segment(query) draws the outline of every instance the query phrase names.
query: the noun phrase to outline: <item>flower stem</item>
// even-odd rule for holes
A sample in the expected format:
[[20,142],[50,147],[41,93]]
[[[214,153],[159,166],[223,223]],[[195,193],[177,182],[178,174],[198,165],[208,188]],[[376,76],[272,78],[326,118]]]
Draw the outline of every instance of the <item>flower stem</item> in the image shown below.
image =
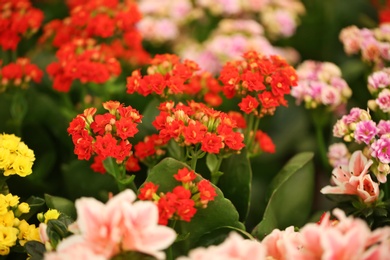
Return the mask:
[[223,173],[224,172],[219,171],[221,164],[223,160],[223,158],[222,156],[218,156],[217,155],[218,159],[216,166],[212,172],[211,173],[211,182],[216,185],[217,185],[218,182],[221,175],[222,177]]

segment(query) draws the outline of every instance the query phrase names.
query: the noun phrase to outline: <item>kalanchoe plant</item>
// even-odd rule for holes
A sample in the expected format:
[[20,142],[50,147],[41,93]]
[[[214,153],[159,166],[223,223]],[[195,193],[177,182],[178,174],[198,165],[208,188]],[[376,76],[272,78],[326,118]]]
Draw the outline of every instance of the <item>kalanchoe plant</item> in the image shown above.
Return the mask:
[[115,178],[121,190],[131,183],[134,177],[130,177],[126,175],[126,170],[131,170],[132,163],[127,163],[132,157],[132,145],[128,139],[133,137],[138,131],[137,124],[141,122],[142,117],[138,111],[129,106],[125,106],[117,101],[110,101],[103,103],[104,109],[108,111],[103,114],[96,114],[97,108],[86,109],[83,114],[78,115],[69,125],[68,132],[72,137],[75,148],[74,152],[80,160],[88,160],[93,156],[94,162],[91,166],[95,171],[103,173],[107,171]]
[[[343,138],[345,142],[354,142],[360,145],[360,150],[355,150],[349,158],[349,152],[347,147],[341,143],[333,145],[329,151],[329,155],[331,163],[335,168],[332,172],[332,185],[324,187],[321,192],[325,194],[339,194],[340,196],[332,196],[330,197],[342,202],[342,208],[347,212],[366,219],[370,226],[374,228],[380,226],[386,225],[390,211],[389,189],[387,183],[387,176],[389,173],[389,164],[387,152],[386,139],[389,134],[389,122],[382,120],[377,124],[372,120],[370,115],[367,111],[357,108],[353,108],[348,115],[344,116],[334,124],[333,132],[335,137]],[[353,195],[351,196],[342,196],[343,195]],[[334,160],[337,156],[338,160]]]

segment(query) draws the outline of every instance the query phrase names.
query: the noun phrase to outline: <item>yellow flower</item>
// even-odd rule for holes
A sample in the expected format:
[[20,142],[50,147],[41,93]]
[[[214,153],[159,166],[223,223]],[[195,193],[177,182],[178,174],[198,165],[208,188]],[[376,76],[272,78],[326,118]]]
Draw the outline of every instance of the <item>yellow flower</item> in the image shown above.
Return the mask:
[[10,193],[8,193],[8,194],[4,196],[5,195],[2,195],[6,198],[5,199],[10,207],[12,207],[16,206],[19,202],[19,197],[15,195],[13,195]]
[[18,154],[23,156],[27,159],[31,161],[33,161],[35,160],[35,156],[33,151],[30,149],[28,147],[25,143],[21,142],[20,142],[18,146],[17,154],[18,152]]
[[8,211],[8,207],[9,205],[5,198],[6,197],[2,194],[0,194],[0,215],[3,215],[7,213]]
[[53,220],[58,219],[59,215],[60,217],[60,212],[55,209],[50,209],[44,214],[44,218],[46,225],[49,220]]
[[14,226],[14,221],[15,217],[13,211],[9,211],[5,214],[0,216],[0,226],[10,227]]
[[8,176],[11,175],[16,174],[22,177],[24,177],[32,173],[32,168],[33,162],[27,159],[26,157],[22,156],[16,156],[12,164],[11,169],[7,170],[4,171],[4,176]]
[[22,214],[27,213],[30,211],[30,206],[26,203],[24,202],[18,205],[18,209]]
[[8,247],[8,248],[14,246],[16,243],[18,232],[19,232],[18,229],[17,229],[13,227],[5,227],[0,225],[0,254],[8,254],[9,252],[10,251],[5,248]]
[[13,134],[2,134],[4,135],[0,135],[0,141],[1,145],[0,146],[9,150],[12,152],[16,151],[18,147],[18,145],[21,139]]
[[4,245],[0,244],[0,255],[8,255],[10,252],[10,248]]
[[24,246],[25,243],[29,241],[35,240],[36,241],[40,241],[39,228],[38,228],[34,225],[29,225],[25,220],[21,220],[18,229],[19,227],[19,234],[18,236],[20,245]]
[[9,150],[2,147],[0,147],[0,169],[4,169],[9,168],[9,167],[12,163],[11,156],[11,154]]

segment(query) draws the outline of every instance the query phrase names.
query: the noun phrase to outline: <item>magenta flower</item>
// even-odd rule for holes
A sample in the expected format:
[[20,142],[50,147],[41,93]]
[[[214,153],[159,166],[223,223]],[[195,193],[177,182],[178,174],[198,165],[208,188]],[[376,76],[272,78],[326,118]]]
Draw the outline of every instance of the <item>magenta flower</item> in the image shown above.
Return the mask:
[[383,89],[379,94],[377,99],[375,101],[376,103],[383,112],[388,113],[390,112],[390,90],[388,89]]
[[381,137],[381,136],[386,134],[390,134],[390,120],[380,120],[380,121],[377,126],[378,130],[379,130],[378,132],[378,136]]
[[371,120],[366,120],[368,121],[362,121],[356,124],[356,129],[354,133],[355,140],[359,143],[363,142],[368,145],[369,144],[371,143],[375,136],[378,132],[378,130],[375,122]]
[[371,156],[372,156],[378,159],[381,163],[385,164],[389,164],[390,162],[390,137],[383,135],[373,143],[371,145]]

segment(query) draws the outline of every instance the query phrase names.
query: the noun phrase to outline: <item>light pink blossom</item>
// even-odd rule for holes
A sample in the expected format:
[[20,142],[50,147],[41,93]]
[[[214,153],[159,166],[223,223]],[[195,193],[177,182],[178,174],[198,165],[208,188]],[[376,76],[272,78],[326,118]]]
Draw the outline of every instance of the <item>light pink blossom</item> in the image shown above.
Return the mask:
[[243,238],[233,231],[224,242],[216,246],[210,246],[207,248],[197,248],[190,251],[188,257],[183,256],[176,259],[178,260],[207,260],[211,259],[222,260],[238,260],[257,259],[261,260],[266,259],[266,249],[260,242]]
[[158,225],[158,210],[156,205],[152,202],[135,202],[136,196],[132,190],[126,190],[112,198],[105,204],[93,198],[81,198],[76,201],[76,206],[78,218],[76,222],[68,228],[75,234],[61,241],[57,249],[57,254],[77,254],[77,252],[71,252],[74,247],[84,247],[89,250],[94,254],[102,257],[108,259],[123,251],[138,251],[155,257],[162,260],[165,256],[163,250],[173,243],[176,237],[175,231],[168,227]]
[[348,150],[346,145],[343,143],[335,143],[331,145],[330,145],[328,149],[328,153],[327,154],[330,165],[335,168],[336,167],[343,165],[348,165],[350,154]]
[[378,136],[380,137],[384,135],[390,135],[390,120],[380,120],[377,126],[378,130]]
[[368,174],[359,177],[359,184],[357,188],[357,193],[360,198],[367,204],[374,202],[378,199],[379,193],[379,184],[375,182],[372,180],[370,175]]

